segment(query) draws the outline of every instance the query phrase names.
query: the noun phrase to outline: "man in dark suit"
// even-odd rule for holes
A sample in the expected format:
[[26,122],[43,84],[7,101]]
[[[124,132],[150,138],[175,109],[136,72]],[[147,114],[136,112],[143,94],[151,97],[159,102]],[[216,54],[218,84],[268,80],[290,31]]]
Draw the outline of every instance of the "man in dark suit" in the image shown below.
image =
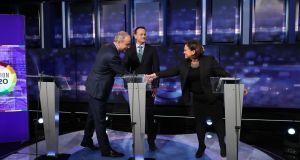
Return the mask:
[[[128,49],[125,55],[124,64],[128,71],[132,73],[139,74],[149,74],[155,72],[159,72],[159,61],[157,52],[155,48],[147,44],[145,44],[146,38],[146,31],[145,27],[141,26],[137,27],[134,31],[134,35],[136,44],[132,46],[132,47]],[[156,80],[152,82],[152,91],[147,91],[146,96],[146,130],[148,138],[148,142],[150,150],[152,151],[156,150],[155,140],[156,138],[156,128],[155,126],[153,113],[154,99],[156,95],[157,89],[159,86],[159,82],[160,81]]]
[[94,66],[88,76],[86,83],[86,90],[90,97],[89,102],[89,109],[88,114],[87,121],[81,146],[86,147],[93,149],[97,148],[93,144],[92,137],[95,128],[100,149],[102,156],[115,157],[121,157],[125,155],[116,151],[111,148],[108,137],[106,133],[106,110],[105,108],[107,100],[111,92],[114,81],[114,76],[117,74],[124,74],[128,73],[122,64],[119,56],[119,52],[126,51],[130,46],[131,39],[129,34],[123,31],[116,34],[113,44],[108,45],[101,48],[97,54]]

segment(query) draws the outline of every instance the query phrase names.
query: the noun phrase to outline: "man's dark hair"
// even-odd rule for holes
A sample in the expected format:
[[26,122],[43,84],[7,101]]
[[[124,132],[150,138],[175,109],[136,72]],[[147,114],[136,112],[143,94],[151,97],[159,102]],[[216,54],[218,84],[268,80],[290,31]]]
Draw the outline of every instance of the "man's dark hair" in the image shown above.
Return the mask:
[[143,26],[139,26],[135,28],[134,33],[135,34],[136,34],[138,29],[142,29],[146,30],[147,29]]

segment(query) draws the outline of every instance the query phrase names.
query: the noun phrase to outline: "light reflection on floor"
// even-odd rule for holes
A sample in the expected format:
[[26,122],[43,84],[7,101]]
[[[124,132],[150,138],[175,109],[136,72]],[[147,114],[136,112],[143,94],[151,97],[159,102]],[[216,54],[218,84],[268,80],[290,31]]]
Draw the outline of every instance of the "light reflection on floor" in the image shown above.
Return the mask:
[[[183,134],[179,135],[158,135],[156,142],[158,149],[156,152],[150,152],[147,144],[145,140],[145,156],[147,157],[156,158],[156,160],[164,160],[170,158],[173,160],[191,159],[195,159],[194,156],[197,149],[198,145],[196,134]],[[100,151],[92,151],[88,149],[83,148],[79,145],[82,139],[83,135],[83,131],[77,131],[69,134],[61,135],[59,139],[59,149],[60,153],[64,153],[71,154],[70,160],[89,160],[98,159],[108,160],[111,159],[102,157]],[[132,155],[132,147],[131,149],[132,141],[132,133],[110,130],[107,131],[112,147],[124,153],[126,157],[119,158],[110,158],[113,159],[126,159]],[[205,142],[207,146],[205,151],[205,155],[200,159],[204,160],[214,160],[221,159],[220,155],[218,142],[217,137],[214,133],[207,133]],[[241,142],[239,152],[239,159],[248,160],[271,160],[272,158],[267,155],[259,150],[254,148],[251,146]],[[5,160],[33,160],[36,156],[36,146],[37,145],[33,144],[18,151],[18,152],[7,157]],[[45,141],[38,142],[38,155],[46,154]],[[95,143],[97,142],[94,134],[93,139]]]

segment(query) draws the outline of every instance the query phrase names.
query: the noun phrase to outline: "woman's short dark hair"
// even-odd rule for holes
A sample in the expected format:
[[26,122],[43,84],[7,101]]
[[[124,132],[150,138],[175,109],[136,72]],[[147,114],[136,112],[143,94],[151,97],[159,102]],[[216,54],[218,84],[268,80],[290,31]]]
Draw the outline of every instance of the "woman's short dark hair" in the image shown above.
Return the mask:
[[185,44],[192,52],[194,49],[195,53],[192,57],[194,59],[201,58],[199,57],[203,56],[204,52],[204,48],[201,43],[195,40],[190,40],[192,41],[187,41]]

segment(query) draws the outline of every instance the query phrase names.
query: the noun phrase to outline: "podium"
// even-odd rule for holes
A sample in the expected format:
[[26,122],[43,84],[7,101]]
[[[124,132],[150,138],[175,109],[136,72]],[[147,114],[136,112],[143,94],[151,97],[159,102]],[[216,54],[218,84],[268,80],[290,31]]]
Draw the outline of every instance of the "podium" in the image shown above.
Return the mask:
[[46,148],[47,154],[36,158],[36,160],[53,159],[67,159],[69,156],[66,154],[59,154],[58,149],[59,140],[58,142],[59,132],[59,91],[62,90],[70,90],[70,87],[65,77],[45,75],[37,75],[35,76],[28,76],[26,77],[34,78],[38,79],[39,94],[42,113],[44,129],[45,140],[46,144]]
[[141,160],[153,160],[153,158],[145,158],[144,155],[144,147],[145,125],[145,118],[146,108],[145,110],[146,102],[146,91],[151,89],[151,85],[150,83],[146,83],[144,78],[144,74],[132,75],[129,74],[122,77],[124,81],[124,85],[128,90],[129,103],[132,128],[133,140],[133,155],[132,160],[136,159]]
[[226,146],[227,150],[226,151],[227,159],[233,160],[237,160],[238,159],[238,155],[239,141],[241,124],[242,110],[243,100],[244,86],[245,85],[240,83],[240,79],[239,78],[217,77],[211,77],[211,82],[213,93],[217,94],[222,93],[224,94],[225,117],[226,139]]

